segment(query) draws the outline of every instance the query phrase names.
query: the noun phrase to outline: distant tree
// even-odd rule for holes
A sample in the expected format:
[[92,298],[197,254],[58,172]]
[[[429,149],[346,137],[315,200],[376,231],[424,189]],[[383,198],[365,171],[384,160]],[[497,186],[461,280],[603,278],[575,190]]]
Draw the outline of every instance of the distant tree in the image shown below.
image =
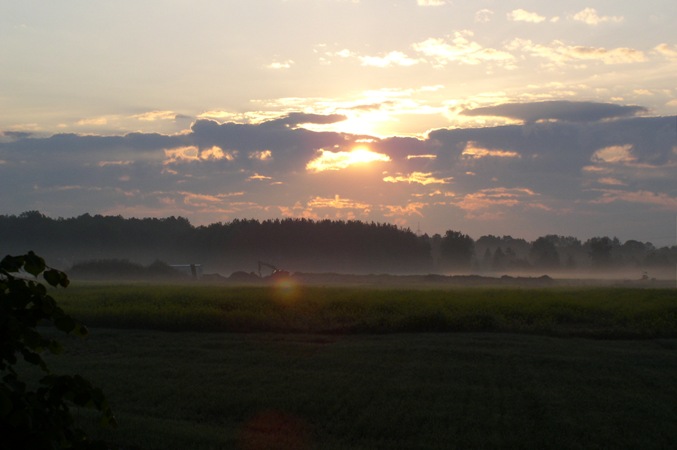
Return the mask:
[[533,242],[530,253],[533,264],[538,268],[547,269],[558,269],[560,266],[560,257],[555,244],[556,240],[556,236],[545,236],[540,238]]
[[464,270],[469,268],[471,263],[474,252],[474,240],[469,236],[458,231],[447,230],[440,243],[440,255],[443,268]]
[[[71,407],[90,407],[102,412],[102,422],[114,425],[115,419],[102,392],[80,376],[52,375],[40,354],[46,350],[56,354],[62,350],[58,341],[47,338],[40,333],[39,325],[51,324],[63,332],[83,336],[87,333],[87,329],[64,312],[49,294],[45,286],[36,280],[39,275],[51,286],[67,287],[70,282],[64,273],[48,267],[43,259],[32,252],[19,256],[7,256],[0,261],[0,394],[0,449],[97,449],[106,448],[105,444],[91,440],[77,425]],[[32,391],[22,375],[28,370],[17,371],[18,355],[30,366],[40,368],[45,374],[39,381],[39,387]]]
[[490,270],[492,265],[492,257],[493,255],[491,249],[487,247],[484,252],[481,265],[482,269],[486,270]]
[[655,251],[655,247],[650,242],[644,243],[634,240],[627,240],[619,249],[620,255],[625,265],[632,267],[638,267],[642,265],[648,254]]
[[491,266],[493,271],[500,271],[505,269],[506,265],[506,256],[501,247],[499,245],[496,249],[493,255],[492,262]]
[[589,254],[593,267],[598,268],[609,268],[612,264],[612,252],[614,248],[620,244],[617,238],[612,239],[608,237],[595,237],[588,240],[586,244],[589,250]]
[[649,253],[645,259],[644,263],[646,267],[654,268],[661,267],[674,267],[677,263],[677,246],[670,247],[663,247],[653,250]]

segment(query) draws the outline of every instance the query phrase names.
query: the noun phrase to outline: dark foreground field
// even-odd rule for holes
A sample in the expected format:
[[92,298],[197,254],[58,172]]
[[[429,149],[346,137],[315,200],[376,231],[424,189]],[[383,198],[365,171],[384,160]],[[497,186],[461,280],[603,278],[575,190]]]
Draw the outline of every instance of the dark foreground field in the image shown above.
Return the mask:
[[677,447],[677,340],[608,341],[501,334],[402,334],[343,336],[259,334],[181,333],[135,330],[95,330],[86,341],[69,342],[70,352],[49,362],[56,369],[80,371],[105,389],[119,418],[119,429],[101,435],[114,443],[148,449],[468,449],[472,448],[665,449]]
[[[105,390],[121,423],[118,429],[100,435],[123,448],[162,449],[450,449],[459,448],[667,449],[677,447],[677,301],[674,290],[586,289],[403,291],[352,289],[249,288],[227,289],[139,286],[106,287],[93,285],[61,291],[66,309],[93,327],[87,340],[67,339],[67,354],[48,359],[54,371],[80,372]],[[81,411],[83,421],[91,416]]]

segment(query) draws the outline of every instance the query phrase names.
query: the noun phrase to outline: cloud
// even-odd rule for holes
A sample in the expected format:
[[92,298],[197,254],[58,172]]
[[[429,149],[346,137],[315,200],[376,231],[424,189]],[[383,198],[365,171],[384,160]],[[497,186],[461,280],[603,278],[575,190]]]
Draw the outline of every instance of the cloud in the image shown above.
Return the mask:
[[482,220],[497,220],[505,217],[509,210],[516,208],[523,210],[534,209],[548,210],[551,209],[541,202],[535,200],[539,195],[530,189],[519,187],[512,188],[500,187],[484,189],[464,195],[460,200],[454,200],[451,203],[463,210],[468,218]]
[[[537,225],[545,232],[558,232],[564,223],[577,227],[598,224],[603,215],[653,211],[667,215],[676,197],[677,155],[675,140],[675,117],[635,116],[646,111],[643,107],[589,102],[561,102],[557,101],[498,105],[465,111],[470,115],[492,114],[524,122],[519,124],[473,128],[439,128],[421,137],[368,138],[346,133],[312,131],[301,126],[305,123],[333,123],[343,116],[294,113],[256,123],[240,123],[198,119],[186,133],[174,135],[154,133],[132,133],[122,136],[59,134],[47,137],[23,134],[5,135],[0,140],[0,198],[4,213],[17,213],[34,208],[56,217],[89,213],[184,215],[199,223],[229,220],[237,217],[268,218],[283,215],[298,217],[384,220],[415,227],[418,219],[427,230],[443,231],[453,216],[455,226],[466,230],[498,232],[486,219],[504,218],[508,234],[519,227]],[[664,216],[649,215],[653,224]],[[453,194],[446,189],[453,184]]]
[[383,178],[383,181],[390,183],[398,183],[402,182],[411,184],[412,183],[417,183],[422,185],[437,184],[448,184],[451,179],[447,178],[443,179],[434,177],[432,173],[414,172],[406,175],[399,174],[395,176],[387,176]]
[[267,161],[272,159],[273,158],[272,153],[270,150],[262,150],[264,151],[260,151],[250,152],[249,157],[249,159],[253,159],[263,161]]
[[467,30],[455,32],[453,38],[429,38],[423,41],[413,44],[413,49],[425,57],[430,59],[435,67],[441,68],[452,62],[469,65],[476,65],[485,62],[491,62],[510,67],[516,58],[509,53],[499,50],[491,48],[486,48],[474,41],[470,40],[474,33]]
[[385,210],[384,215],[387,217],[395,217],[408,216],[415,215],[420,217],[424,217],[423,210],[427,208],[429,205],[425,203],[421,202],[410,202],[404,205],[384,205],[383,209]]
[[628,106],[606,103],[559,101],[546,101],[533,103],[511,103],[494,106],[476,108],[463,111],[462,115],[475,116],[495,116],[521,120],[528,123],[543,120],[558,120],[572,122],[592,122],[601,120],[632,116],[647,112],[646,108],[639,106]]
[[200,155],[199,148],[192,146],[185,146],[172,149],[165,150],[166,160],[165,164],[172,164],[180,162],[196,161],[200,161]]
[[627,184],[616,178],[608,177],[604,177],[599,179],[598,178],[598,183],[606,185],[615,186],[623,186]]
[[536,13],[527,11],[523,9],[517,9],[512,11],[507,15],[509,20],[533,23],[540,23],[546,20],[546,18]]
[[105,125],[108,123],[108,119],[105,117],[94,117],[96,118],[92,118],[82,119],[77,121],[76,124],[82,126],[100,126]]
[[152,111],[138,114],[131,117],[143,121],[148,121],[152,122],[160,120],[175,120],[179,115],[173,111],[169,111],[165,110],[166,111]]
[[446,4],[448,2],[445,0],[417,0],[418,7],[419,6],[442,6]]
[[615,146],[611,146],[600,149],[594,152],[591,159],[596,162],[613,163],[631,163],[636,161],[636,158],[631,154],[632,145],[617,145]]
[[306,170],[313,173],[322,172],[327,170],[332,171],[344,169],[354,165],[361,165],[376,162],[389,162],[391,158],[384,154],[374,152],[364,148],[359,148],[349,151],[341,151],[333,152],[322,149],[318,150],[318,155],[312,160],[307,163]]
[[268,126],[281,126],[294,127],[305,124],[329,124],[339,122],[347,119],[346,115],[336,114],[324,115],[320,114],[298,113],[291,113],[283,117],[265,122],[264,124]]
[[481,9],[475,13],[475,22],[482,23],[487,23],[491,21],[493,17],[494,13],[492,10],[488,9]]
[[618,23],[623,21],[625,19],[620,16],[601,16],[597,13],[596,9],[588,7],[580,11],[572,16],[573,20],[585,23],[589,25],[595,26],[605,22],[614,22]]
[[272,177],[266,176],[257,173],[253,173],[255,174],[251,176],[247,179],[250,180],[272,180]]
[[517,152],[513,151],[509,151],[498,149],[491,149],[483,148],[477,145],[477,143],[471,141],[467,143],[467,144],[461,155],[463,157],[474,159],[478,159],[487,157],[510,158],[519,158],[520,156]]
[[198,119],[202,119],[225,120],[229,119],[234,120],[238,117],[238,115],[228,111],[218,110],[210,110],[202,113],[198,115]]
[[639,50],[624,47],[608,49],[599,47],[577,46],[568,45],[560,41],[554,41],[549,45],[536,44],[530,40],[517,38],[510,41],[506,47],[510,50],[518,50],[533,56],[543,58],[557,65],[562,65],[569,62],[584,61],[597,61],[606,64],[626,64],[643,62],[647,59],[644,53]]
[[417,59],[410,58],[404,53],[397,51],[392,51],[383,56],[364,56],[360,57],[362,65],[366,66],[381,67],[381,68],[393,66],[411,66],[419,63]]
[[677,61],[677,45],[670,45],[666,43],[661,43],[654,48],[654,51],[663,56],[673,61]]
[[295,61],[291,60],[286,60],[284,61],[275,61],[266,66],[267,68],[275,70],[287,69],[291,68]]
[[601,190],[602,196],[600,198],[592,200],[590,203],[595,204],[606,204],[619,202],[632,203],[636,203],[653,206],[663,210],[672,212],[677,211],[677,197],[669,195],[668,193],[658,193],[644,190],[634,191],[629,191],[609,189],[605,190]]
[[13,140],[24,139],[31,137],[34,134],[30,132],[20,131],[3,131],[5,132],[0,132],[0,136],[3,136]]

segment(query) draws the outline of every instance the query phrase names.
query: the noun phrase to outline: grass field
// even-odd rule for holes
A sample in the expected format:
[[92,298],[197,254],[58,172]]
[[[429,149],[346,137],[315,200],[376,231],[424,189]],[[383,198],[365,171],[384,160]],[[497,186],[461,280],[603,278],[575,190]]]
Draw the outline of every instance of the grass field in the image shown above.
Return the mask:
[[319,449],[466,449],[470,448],[657,449],[677,448],[677,298],[674,290],[632,289],[491,289],[409,290],[303,287],[127,286],[77,285],[55,294],[64,308],[93,329],[86,340],[66,339],[67,354],[48,358],[53,371],[79,372],[105,390],[119,418],[119,429],[95,433],[124,448],[161,449],[249,449],[282,448]]
[[482,331],[524,333],[564,336],[581,336],[601,338],[632,338],[677,337],[677,291],[673,289],[605,288],[468,288],[438,289],[287,286],[232,287],[201,285],[183,285],[165,286],[136,284],[112,286],[90,284],[71,287],[58,293],[60,304],[74,316],[90,326],[118,328],[136,328],[175,331],[357,333]]

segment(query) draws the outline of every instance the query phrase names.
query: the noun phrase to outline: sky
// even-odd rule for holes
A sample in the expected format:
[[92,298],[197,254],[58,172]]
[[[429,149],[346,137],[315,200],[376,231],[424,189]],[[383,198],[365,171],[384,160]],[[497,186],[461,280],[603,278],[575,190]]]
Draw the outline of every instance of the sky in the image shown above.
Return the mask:
[[52,217],[74,217],[85,213],[134,217],[186,216],[195,226],[246,218],[263,220],[289,217],[386,222],[430,234],[459,230],[476,238],[488,234],[535,239],[548,233],[579,237],[610,236],[674,246],[677,238],[677,26],[677,1],[596,0],[557,2],[526,0],[132,0],[0,0],[0,215],[36,210]]

